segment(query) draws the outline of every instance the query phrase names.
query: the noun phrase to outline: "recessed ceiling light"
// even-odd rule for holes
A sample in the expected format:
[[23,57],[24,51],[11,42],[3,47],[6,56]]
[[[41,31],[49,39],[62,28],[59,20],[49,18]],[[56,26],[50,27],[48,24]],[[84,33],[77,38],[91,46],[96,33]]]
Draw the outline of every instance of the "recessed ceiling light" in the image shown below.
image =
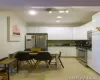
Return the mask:
[[63,18],[61,16],[57,16],[57,18]]
[[37,13],[37,12],[33,10],[29,10],[31,11],[28,11],[30,15],[36,15]]
[[67,10],[64,12],[69,13],[69,11]]
[[61,20],[56,20],[57,23],[61,22],[59,21]]
[[64,13],[64,11],[59,11],[59,13]]
[[50,15],[52,12],[53,11],[49,11]]

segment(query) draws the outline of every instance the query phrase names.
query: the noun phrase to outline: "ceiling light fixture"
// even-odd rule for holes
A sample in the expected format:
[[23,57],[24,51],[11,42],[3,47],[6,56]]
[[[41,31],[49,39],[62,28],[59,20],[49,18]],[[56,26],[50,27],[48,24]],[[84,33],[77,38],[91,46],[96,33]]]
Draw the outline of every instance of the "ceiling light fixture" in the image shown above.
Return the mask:
[[64,12],[69,13],[69,11],[67,10]]
[[50,15],[52,12],[53,11],[49,11]]
[[56,20],[57,23],[61,22],[59,21],[61,20]]
[[64,11],[59,11],[59,13],[64,13]]
[[30,15],[36,15],[37,13],[37,12],[33,10],[29,10],[31,11],[28,11]]
[[63,18],[61,16],[57,16],[57,18]]

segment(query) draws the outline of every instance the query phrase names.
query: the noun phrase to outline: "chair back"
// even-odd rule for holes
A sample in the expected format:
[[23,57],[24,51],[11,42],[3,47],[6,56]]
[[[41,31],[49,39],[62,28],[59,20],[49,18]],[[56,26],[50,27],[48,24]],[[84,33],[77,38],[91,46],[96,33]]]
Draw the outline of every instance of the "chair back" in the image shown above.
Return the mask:
[[52,58],[51,54],[48,52],[39,52],[36,56],[36,60],[45,60],[43,61],[47,60],[51,60]]
[[57,57],[61,58],[61,52],[59,50],[59,56]]
[[15,55],[15,59],[16,58],[21,61],[28,60],[30,59],[30,56],[28,52],[19,52]]

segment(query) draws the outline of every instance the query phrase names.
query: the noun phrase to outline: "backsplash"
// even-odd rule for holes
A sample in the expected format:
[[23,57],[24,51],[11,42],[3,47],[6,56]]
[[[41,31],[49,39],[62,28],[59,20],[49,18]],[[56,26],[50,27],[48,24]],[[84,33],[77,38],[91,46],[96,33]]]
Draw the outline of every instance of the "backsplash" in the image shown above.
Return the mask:
[[48,46],[75,46],[77,44],[75,42],[77,41],[74,40],[48,40]]

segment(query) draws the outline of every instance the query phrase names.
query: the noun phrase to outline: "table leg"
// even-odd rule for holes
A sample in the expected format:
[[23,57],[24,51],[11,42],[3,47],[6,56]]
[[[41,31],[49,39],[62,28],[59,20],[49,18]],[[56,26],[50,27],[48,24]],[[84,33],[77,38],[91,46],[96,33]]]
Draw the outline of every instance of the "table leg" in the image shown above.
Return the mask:
[[19,70],[18,59],[17,62],[16,61],[17,64],[17,68],[16,66],[17,74]]
[[9,69],[9,64],[8,67],[8,80],[10,80]]
[[59,64],[58,53],[55,58],[56,62],[57,68],[59,68]]
[[6,68],[6,64],[4,64],[5,70]]

